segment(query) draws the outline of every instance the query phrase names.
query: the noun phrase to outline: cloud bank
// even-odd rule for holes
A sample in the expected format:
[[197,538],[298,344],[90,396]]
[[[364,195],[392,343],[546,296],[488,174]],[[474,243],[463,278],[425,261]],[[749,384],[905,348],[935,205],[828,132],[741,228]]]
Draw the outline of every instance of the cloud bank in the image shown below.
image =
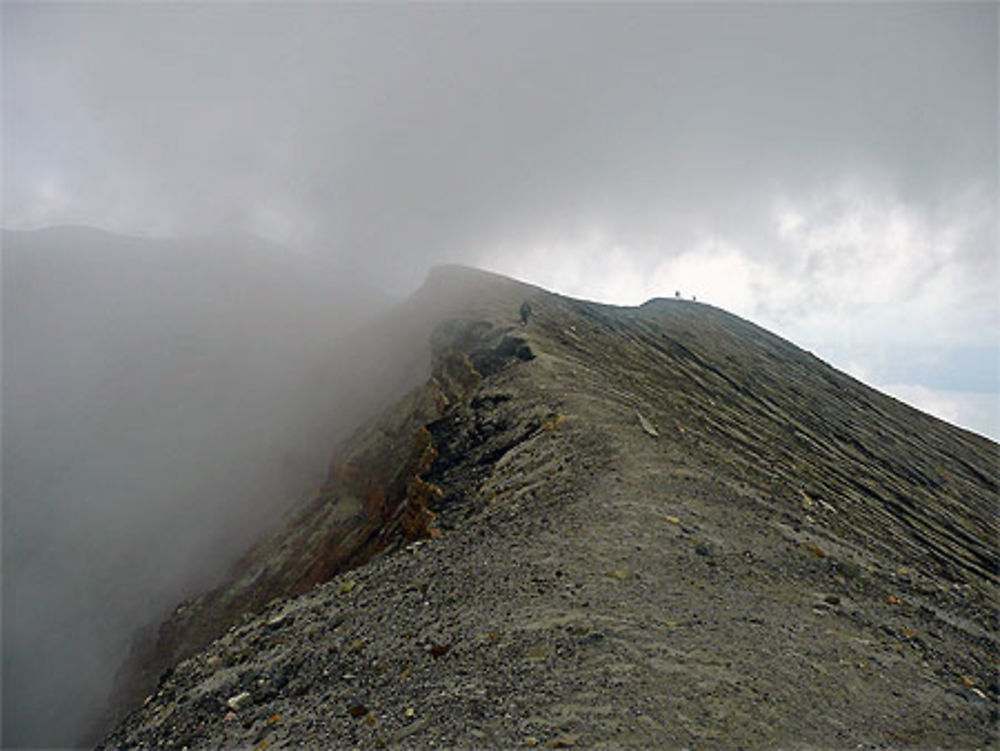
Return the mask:
[[[877,358],[919,360],[930,347],[946,362],[970,348],[991,348],[993,364],[974,363],[976,375],[942,384],[953,390],[997,391],[997,137],[997,6],[992,3],[935,4],[480,5],[202,4],[71,5],[10,3],[3,6],[3,224],[12,229],[73,222],[141,235],[249,232],[328,258],[347,275],[400,294],[416,286],[430,264],[473,262],[592,298],[633,302],[680,287],[770,325],[839,364],[861,361],[879,382],[892,382]],[[915,364],[909,385],[929,385]]]
[[[252,233],[328,258],[343,274],[400,294],[416,286],[430,264],[472,262],[588,297],[629,302],[681,288],[773,327],[842,366],[861,361],[876,382],[997,393],[997,301],[997,6],[992,3],[932,4],[487,5],[191,4],[77,5],[10,3],[3,6],[3,225],[11,229],[75,223],[146,235],[232,231]],[[940,383],[947,362],[986,348],[993,356],[975,355],[967,372]],[[910,362],[906,380],[890,372],[889,360]],[[934,373],[919,368],[932,349],[941,363]]]

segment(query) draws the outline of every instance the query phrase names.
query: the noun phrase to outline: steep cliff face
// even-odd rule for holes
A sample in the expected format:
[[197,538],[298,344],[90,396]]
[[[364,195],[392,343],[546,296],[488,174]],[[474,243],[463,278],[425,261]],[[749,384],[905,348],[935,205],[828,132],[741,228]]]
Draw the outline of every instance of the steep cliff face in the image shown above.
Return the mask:
[[[429,333],[435,321],[456,308],[496,305],[497,288],[506,286],[496,279],[483,290],[490,277],[474,275],[463,269],[443,267],[434,272],[427,284],[384,325],[378,341],[396,342],[396,358],[386,358],[400,369],[399,383],[411,380],[425,349],[430,352],[430,376],[369,424],[359,429],[336,446],[325,482],[312,500],[290,514],[280,530],[260,542],[235,563],[222,585],[180,604],[156,632],[138,636],[131,654],[118,673],[113,701],[112,717],[141,702],[165,670],[204,647],[244,616],[258,611],[272,600],[297,595],[406,542],[439,534],[430,506],[443,492],[424,478],[438,455],[427,426],[465,399],[486,375],[533,357],[523,339],[512,333],[513,325],[497,326],[485,320],[450,322]],[[412,337],[424,343],[413,348]]]
[[[684,301],[654,300],[638,308],[617,308],[568,299],[492,276],[454,271],[434,278],[437,293],[454,286],[476,291],[441,315],[430,339],[431,377],[337,449],[325,487],[279,533],[250,552],[223,586],[182,606],[162,628],[146,677],[171,664],[143,705],[107,737],[106,746],[446,746],[718,747],[983,746],[992,743],[997,695],[997,444],[924,415],[860,384],[779,338],[717,309]],[[518,321],[518,307],[526,299],[534,310],[525,326]]]

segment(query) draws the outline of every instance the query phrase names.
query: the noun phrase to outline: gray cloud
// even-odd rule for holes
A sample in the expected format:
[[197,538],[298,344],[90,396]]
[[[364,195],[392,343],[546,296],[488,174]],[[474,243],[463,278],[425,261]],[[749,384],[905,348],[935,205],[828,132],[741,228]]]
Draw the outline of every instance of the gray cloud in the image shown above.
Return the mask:
[[680,239],[703,226],[732,234],[753,231],[764,198],[821,188],[844,173],[886,177],[906,199],[930,207],[973,182],[996,192],[996,8],[992,5],[677,5],[607,6],[123,5],[8,5],[5,9],[5,99],[6,223],[78,221],[144,231],[249,230],[312,248],[412,286],[426,265],[444,259],[460,259],[499,239],[564,235],[596,225],[620,236]]

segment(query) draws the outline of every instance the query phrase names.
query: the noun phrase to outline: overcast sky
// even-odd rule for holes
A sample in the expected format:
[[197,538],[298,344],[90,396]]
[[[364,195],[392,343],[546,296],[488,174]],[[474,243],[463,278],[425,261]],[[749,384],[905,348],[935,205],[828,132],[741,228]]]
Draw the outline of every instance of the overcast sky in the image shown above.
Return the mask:
[[864,380],[957,423],[1000,437],[1000,316],[997,229],[997,3],[528,5],[459,5],[3,3],[3,227],[18,229],[73,223],[147,236],[241,230],[326,256],[365,282],[399,294],[418,286],[430,264],[455,261],[484,266],[577,296],[631,304],[679,290],[763,324]]

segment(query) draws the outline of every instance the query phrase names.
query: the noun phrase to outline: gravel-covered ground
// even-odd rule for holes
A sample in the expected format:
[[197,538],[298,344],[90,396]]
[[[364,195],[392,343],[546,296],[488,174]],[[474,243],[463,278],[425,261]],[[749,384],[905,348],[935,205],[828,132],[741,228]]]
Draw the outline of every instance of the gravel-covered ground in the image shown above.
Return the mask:
[[[582,303],[498,279],[496,295],[454,317],[435,333],[435,357],[466,355],[480,376],[426,422],[437,457],[420,478],[441,490],[433,502],[436,537],[388,546],[370,561],[292,599],[276,600],[164,675],[149,698],[105,739],[105,747],[274,748],[997,748],[997,444],[925,416],[852,380],[782,340],[709,306],[667,299],[629,310]],[[526,298],[534,309],[526,327],[518,322],[518,306]]]

